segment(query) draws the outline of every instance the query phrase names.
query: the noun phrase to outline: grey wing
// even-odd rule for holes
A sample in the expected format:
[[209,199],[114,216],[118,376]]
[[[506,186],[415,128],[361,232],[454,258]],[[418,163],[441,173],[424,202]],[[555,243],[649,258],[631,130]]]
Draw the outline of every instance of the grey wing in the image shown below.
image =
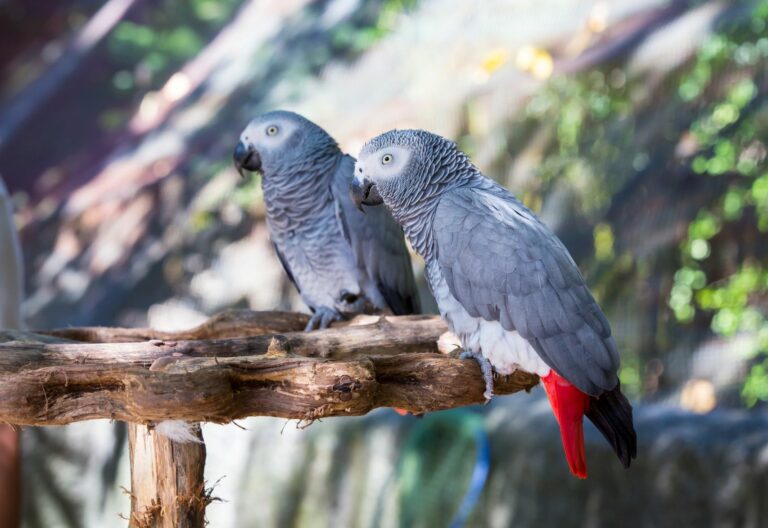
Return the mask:
[[289,279],[294,285],[299,293],[300,295],[301,290],[295,278],[287,261],[284,256],[279,249],[276,243],[272,241],[273,248]]
[[367,207],[365,213],[358,210],[349,196],[349,189],[353,177],[354,159],[350,156],[344,156],[334,176],[332,189],[342,230],[353,251],[357,266],[373,281],[392,312],[397,315],[420,313],[419,295],[413,272],[411,260],[402,230],[385,207]]
[[438,264],[452,293],[471,316],[500,321],[505,330],[516,331],[529,342],[545,363],[583,392],[596,396],[617,386],[618,352],[607,320],[589,291],[574,261],[560,240],[511,194],[498,186],[488,190],[460,189],[442,196],[434,220]]

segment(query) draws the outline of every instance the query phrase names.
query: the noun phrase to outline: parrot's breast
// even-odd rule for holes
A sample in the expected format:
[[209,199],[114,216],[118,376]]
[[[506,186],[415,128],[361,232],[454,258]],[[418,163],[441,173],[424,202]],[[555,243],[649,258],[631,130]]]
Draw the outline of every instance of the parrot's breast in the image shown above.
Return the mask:
[[499,321],[489,321],[479,317],[472,317],[452,294],[436,262],[432,262],[427,267],[427,276],[442,316],[460,340],[465,350],[479,352],[488,359],[496,372],[503,375],[508,375],[519,369],[542,377],[550,374],[550,368],[539,356],[529,342],[517,332],[505,330]]

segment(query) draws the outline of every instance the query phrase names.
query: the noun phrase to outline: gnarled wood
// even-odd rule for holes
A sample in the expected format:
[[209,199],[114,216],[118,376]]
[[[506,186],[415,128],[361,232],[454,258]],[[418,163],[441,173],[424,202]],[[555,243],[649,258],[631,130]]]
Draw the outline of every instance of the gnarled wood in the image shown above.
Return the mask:
[[303,330],[309,319],[309,315],[292,312],[237,310],[228,310],[212,317],[204,323],[192,329],[177,332],[163,331],[147,328],[76,327],[42,331],[38,333],[81,342],[100,343],[134,342],[152,340],[165,340],[170,341],[216,339],[255,336],[270,333],[283,333]]
[[[472,361],[460,360],[434,353],[412,353],[392,356],[378,356],[348,360],[254,356],[210,358],[170,358],[159,360],[149,369],[128,364],[69,363],[0,374],[0,421],[22,425],[60,425],[83,420],[105,418],[140,423],[150,423],[171,419],[225,423],[246,416],[277,416],[286,418],[309,419],[338,415],[362,415],[377,407],[396,407],[420,413],[483,402],[483,383],[478,366]],[[537,377],[520,372],[497,382],[496,393],[503,396],[536,385]]]
[[[125,329],[87,328],[50,332],[50,337],[90,341],[98,335],[102,342],[64,343],[42,348],[36,342],[32,344],[15,343],[11,341],[27,339],[30,335],[16,332],[0,332],[0,342],[4,355],[0,357],[0,375],[16,368],[38,367],[75,362],[80,363],[129,363],[141,366],[149,366],[157,359],[167,357],[231,357],[268,354],[270,350],[309,357],[328,358],[339,358],[414,352],[438,352],[437,341],[448,329],[438,316],[410,316],[392,317],[364,316],[345,325],[326,330],[307,333],[301,331],[255,335],[256,329],[265,327],[263,322],[247,325],[239,336],[230,319],[217,316],[207,323],[189,332],[161,333],[141,330],[150,341],[139,342],[144,338],[129,339]],[[307,320],[300,314],[294,314],[302,317],[296,321],[302,329]],[[251,312],[261,320],[263,312]],[[223,328],[215,324],[223,321]],[[223,334],[229,338],[219,338]]]
[[[362,415],[379,406],[394,406],[418,413],[483,402],[483,381],[476,364],[437,353],[437,339],[447,330],[443,322],[435,316],[365,318],[343,327],[320,331],[193,341],[155,341],[131,343],[72,343],[56,338],[20,333],[0,333],[0,421],[23,425],[64,424],[86,419],[107,418],[147,424],[170,419],[223,422],[254,415],[307,419],[338,415]],[[496,393],[501,395],[533,387],[538,378],[521,372],[497,382]],[[228,325],[231,319],[215,318],[206,332],[216,336],[216,320]],[[87,328],[81,335],[96,335]],[[126,335],[119,331],[117,340]]]
[[129,523],[129,528],[197,528],[205,525],[205,509],[211,499],[204,486],[204,467],[206,452],[199,425],[194,426],[194,431],[201,442],[180,444],[160,435],[147,426],[139,424],[128,424],[129,448],[131,471],[131,513]]
[[[263,415],[311,421],[329,416],[365,414],[376,407],[398,407],[416,414],[483,402],[484,382],[477,363],[438,353],[438,341],[447,331],[446,325],[435,316],[363,317],[330,329],[308,333],[300,332],[308,318],[301,314],[237,311],[217,315],[199,327],[185,332],[160,332],[147,329],[76,328],[40,333],[0,332],[0,421],[24,425],[64,424],[86,419],[107,418],[129,421],[129,445],[131,461],[131,509],[130,528],[204,527],[204,513],[210,497],[203,484],[205,450],[199,425],[193,425],[201,443],[179,444],[157,433],[151,425],[164,420],[227,422],[246,416]],[[520,372],[497,380],[495,390],[500,395],[532,388],[538,377]]]

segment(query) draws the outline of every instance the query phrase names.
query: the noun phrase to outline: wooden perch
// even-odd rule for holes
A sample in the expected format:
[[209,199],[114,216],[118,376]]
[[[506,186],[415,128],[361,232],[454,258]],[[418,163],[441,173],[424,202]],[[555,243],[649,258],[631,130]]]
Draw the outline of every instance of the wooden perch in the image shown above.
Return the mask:
[[[205,507],[211,499],[203,480],[204,444],[178,444],[156,433],[150,425],[166,419],[223,422],[254,415],[276,416],[310,421],[333,415],[362,415],[379,406],[394,406],[418,413],[483,402],[483,379],[474,361],[459,360],[438,352],[438,340],[448,330],[440,318],[428,316],[390,317],[363,317],[328,330],[302,333],[308,317],[300,314],[238,311],[221,314],[192,330],[181,332],[161,332],[149,329],[73,328],[40,333],[0,332],[0,421],[23,425],[52,425],[97,418],[128,420],[132,480],[130,527],[203,527]],[[497,380],[496,391],[500,395],[531,388],[538,382],[535,376],[521,373]]]
[[209,490],[205,490],[204,473],[206,450],[199,424],[192,427],[200,443],[176,443],[142,424],[129,424],[128,428],[131,475],[131,513],[129,519],[129,528],[196,528],[205,526],[205,509],[212,500]]
[[[420,413],[483,402],[483,383],[478,366],[472,361],[460,360],[437,352],[437,340],[447,330],[440,318],[429,316],[368,318],[369,324],[353,323],[329,330],[194,341],[157,340],[133,343],[74,343],[33,334],[0,333],[0,421],[21,425],[51,425],[98,418],[107,418],[147,424],[168,419],[225,423],[246,416],[262,415],[309,420],[336,415],[362,415],[377,407],[397,407]],[[535,376],[520,372],[506,378],[497,378],[496,393],[502,395],[533,387],[538,382]],[[109,329],[72,329],[48,334],[110,339]],[[218,316],[195,335],[221,335],[216,320],[230,326],[231,317]],[[240,320],[251,319],[251,328],[273,316],[239,313]],[[113,334],[116,341],[125,340],[126,332],[120,329]],[[294,318],[290,324],[300,326],[303,319]],[[164,337],[190,337],[188,332]],[[38,338],[50,342],[28,342]]]
[[[23,425],[52,425],[97,418],[129,420],[129,447],[131,462],[131,499],[130,528],[198,528],[204,526],[205,508],[212,498],[203,481],[205,450],[199,425],[193,426],[200,443],[179,444],[159,434],[151,425],[164,420],[227,422],[247,416],[264,415],[311,421],[328,416],[364,414],[377,407],[397,407],[420,413],[483,402],[484,383],[477,363],[438,352],[438,342],[448,329],[437,316],[362,317],[327,330],[304,333],[307,316],[293,313],[233,311],[213,317],[203,325],[185,332],[161,332],[149,329],[74,328],[38,333],[0,332],[0,421]],[[538,377],[520,372],[496,381],[496,393],[500,395],[534,387]]]
[[[293,332],[221,339],[204,339],[197,341],[153,340],[141,342],[124,342],[125,333],[123,329],[117,329],[114,341],[110,339],[109,329],[75,329],[60,331],[69,335],[79,334],[85,336],[100,335],[104,343],[83,343],[65,342],[54,337],[18,332],[0,332],[0,346],[4,353],[0,358],[0,376],[6,373],[68,364],[151,367],[159,360],[155,367],[174,358],[258,356],[263,355],[294,355],[307,357],[339,359],[372,355],[388,355],[413,352],[437,352],[437,340],[447,329],[439,319],[429,316],[410,316],[394,318],[383,318],[367,316],[362,325],[359,319],[343,327],[309,333]],[[188,337],[188,332],[176,334],[166,334],[166,338]],[[253,312],[260,317],[263,313]],[[58,335],[58,331],[49,333]]]
[[77,327],[43,331],[38,333],[76,341],[94,343],[111,343],[156,340],[178,341],[186,340],[220,339],[299,331],[303,330],[309,320],[309,315],[293,312],[237,310],[228,310],[212,317],[204,323],[189,330],[173,332],[156,330],[148,328]]

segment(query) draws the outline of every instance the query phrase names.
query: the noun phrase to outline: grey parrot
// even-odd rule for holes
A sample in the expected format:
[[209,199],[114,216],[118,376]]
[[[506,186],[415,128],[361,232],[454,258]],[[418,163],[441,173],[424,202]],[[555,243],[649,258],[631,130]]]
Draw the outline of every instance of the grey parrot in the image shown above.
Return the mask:
[[325,328],[333,321],[363,313],[388,311],[396,315],[419,313],[420,304],[410,258],[401,228],[384,208],[372,208],[365,214],[355,207],[349,196],[355,160],[341,151],[336,142],[325,130],[300,115],[285,111],[274,111],[256,117],[246,127],[234,152],[234,161],[238,170],[261,171],[268,230],[277,255],[287,274],[313,313],[306,330]]
[[504,376],[518,369],[540,376],[559,425],[568,466],[576,477],[585,478],[587,474],[582,425],[585,414],[609,442],[626,468],[636,456],[636,439],[631,406],[621,391],[618,377],[619,355],[607,320],[588,289],[577,266],[561,241],[527,208],[508,191],[482,174],[452,141],[422,130],[391,131],[372,139],[363,147],[356,165],[352,199],[359,205],[386,204],[418,253],[425,259],[427,279],[443,318],[459,338],[465,351],[462,356],[478,360],[486,382],[486,399],[493,397],[493,370]]

